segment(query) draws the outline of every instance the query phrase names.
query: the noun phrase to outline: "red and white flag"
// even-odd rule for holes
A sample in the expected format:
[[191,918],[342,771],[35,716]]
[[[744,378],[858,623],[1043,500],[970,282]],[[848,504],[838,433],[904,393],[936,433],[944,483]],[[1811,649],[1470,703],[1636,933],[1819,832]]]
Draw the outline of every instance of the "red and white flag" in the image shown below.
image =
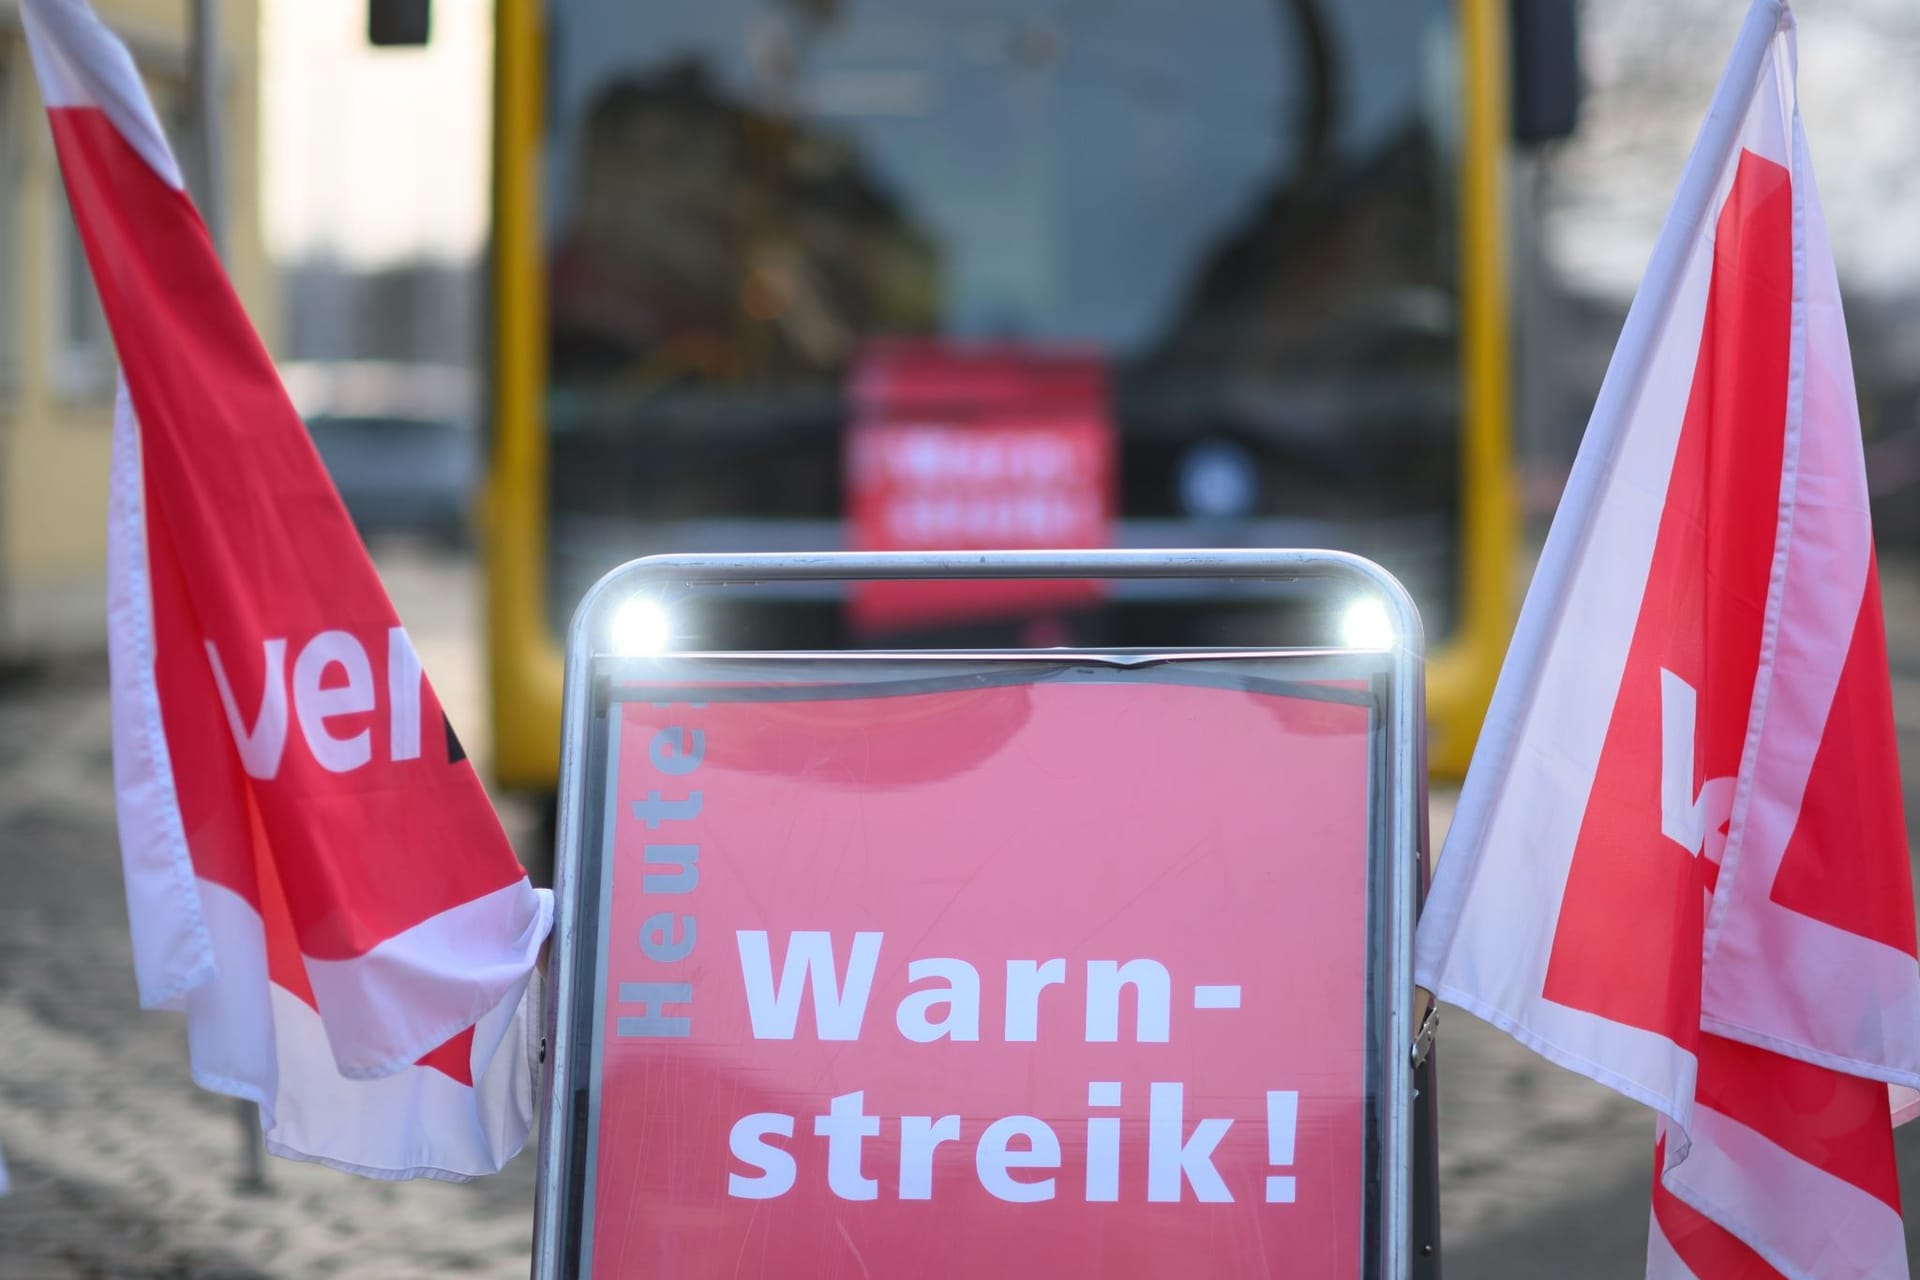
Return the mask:
[[531,1121],[534,1068],[526,993],[552,903],[525,878],[268,356],[225,277],[130,57],[81,0],[26,0],[22,16],[72,206],[122,365],[110,478],[109,615],[115,787],[132,936],[142,1005],[186,1011],[193,1075],[205,1088],[258,1102],[270,1151],[381,1177],[463,1177],[495,1171],[523,1146]]
[[1906,1276],[1907,1267],[1889,1119],[1889,1083],[1920,1086],[1920,966],[1859,421],[1831,251],[1796,104],[1793,18],[1778,0],[1757,0],[1748,16],[1623,331],[1516,632],[1419,929],[1416,981],[1556,1061],[1652,1106],[1662,1117],[1648,1275]]

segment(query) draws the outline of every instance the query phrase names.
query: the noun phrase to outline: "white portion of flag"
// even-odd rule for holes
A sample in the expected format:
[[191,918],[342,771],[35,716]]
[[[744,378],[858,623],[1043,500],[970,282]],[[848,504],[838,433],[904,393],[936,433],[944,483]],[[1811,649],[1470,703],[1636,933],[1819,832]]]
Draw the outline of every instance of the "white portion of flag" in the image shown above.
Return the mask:
[[498,1009],[483,1003],[448,1025],[420,1027],[408,1010],[427,1005],[430,994],[457,976],[486,991],[522,982],[551,926],[551,895],[541,895],[533,914],[523,885],[515,884],[449,908],[384,941],[362,955],[342,960],[308,959],[305,966],[320,1010],[327,1016],[329,1051],[343,1077],[374,1080],[409,1066],[413,1060],[406,1047],[411,1042],[438,1043]]
[[108,573],[108,636],[116,815],[140,1003],[147,1009],[185,1009],[185,993],[213,977],[214,949],[201,914],[193,867],[183,827],[154,678],[154,633],[138,423],[123,378],[116,396],[110,468],[107,547]]
[[43,100],[49,108],[93,106],[99,108],[169,186],[184,190],[184,181],[133,60],[124,45],[109,31],[83,0],[26,0],[20,11]]
[[1838,290],[1797,107],[1792,17],[1778,0],[1755,0],[1628,318],[1532,586],[1428,898],[1416,945],[1416,982],[1502,1028],[1547,1057],[1654,1107],[1669,1121],[1646,1271],[1652,1277],[1750,1274],[1754,1255],[1793,1277],[1895,1277],[1907,1274],[1884,1082],[1920,1086],[1920,995],[1898,779],[1885,780],[1894,746],[1879,624],[1860,436]]
[[[1905,1275],[1905,1239],[1901,1215],[1883,1202],[1785,1150],[1755,1130],[1708,1107],[1699,1105],[1693,1112],[1692,1146],[1688,1158],[1668,1172],[1667,1187],[1741,1238],[1786,1274],[1824,1277]],[[1790,1206],[1792,1211],[1755,1219],[1759,1208]]]
[[455,1181],[494,1172],[523,1147],[532,1122],[534,1077],[540,1021],[532,1000],[524,999],[528,980],[476,1025],[471,1060],[475,1082],[470,1089],[431,1067],[409,1065],[380,1079],[350,1080],[334,1068],[327,1028],[313,1009],[270,982],[257,958],[266,945],[259,918],[248,903],[219,886],[201,882],[200,889],[223,980],[197,988],[188,998],[190,1051],[194,1078],[202,1087],[258,1102],[269,1151],[385,1180],[424,1177]]

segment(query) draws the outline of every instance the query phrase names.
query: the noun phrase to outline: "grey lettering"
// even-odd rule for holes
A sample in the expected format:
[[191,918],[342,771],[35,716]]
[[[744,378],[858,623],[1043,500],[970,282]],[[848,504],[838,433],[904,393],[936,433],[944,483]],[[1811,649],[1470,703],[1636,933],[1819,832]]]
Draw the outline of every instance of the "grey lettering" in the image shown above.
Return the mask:
[[690,1018],[682,1016],[668,1016],[661,1012],[664,1006],[689,1004],[692,997],[691,983],[648,983],[621,983],[619,987],[619,1002],[624,1005],[639,1005],[647,1009],[646,1014],[619,1017],[616,1022],[616,1035],[623,1037],[666,1038],[689,1038],[691,1033]]
[[631,802],[635,818],[646,823],[649,829],[656,829],[665,821],[682,821],[697,817],[702,809],[702,793],[698,791],[691,792],[686,798],[678,800],[666,800],[658,790],[648,792],[645,800]]
[[[704,757],[704,732],[697,729],[688,731],[679,726],[672,726],[656,732],[649,746],[649,759],[654,768],[664,774],[679,776],[691,773],[699,767]],[[690,749],[684,743],[689,736],[693,740]]]
[[643,877],[642,889],[644,893],[683,894],[689,892],[698,885],[698,869],[699,845],[665,845],[648,844],[643,848],[643,861],[650,866],[670,865],[679,868],[673,875],[649,873]]
[[662,963],[672,963],[683,959],[693,951],[696,939],[696,922],[692,916],[679,917],[680,930],[675,931],[676,918],[672,912],[660,912],[648,918],[640,928],[640,948],[649,959]]

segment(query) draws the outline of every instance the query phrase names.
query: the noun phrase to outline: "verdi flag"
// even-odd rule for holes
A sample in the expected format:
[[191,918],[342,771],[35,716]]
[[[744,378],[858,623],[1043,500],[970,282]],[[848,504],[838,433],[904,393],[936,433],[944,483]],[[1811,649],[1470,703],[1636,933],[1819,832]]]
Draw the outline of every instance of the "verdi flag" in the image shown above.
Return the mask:
[[1627,321],[1526,603],[1419,929],[1416,980],[1557,1062],[1655,1107],[1660,1117],[1649,1275],[1906,1276],[1907,1268],[1889,1120],[1889,1084],[1920,1084],[1920,964],[1859,422],[1833,261],[1796,102],[1793,17],[1778,0],[1757,0],[1748,16]]
[[462,1177],[495,1171],[523,1146],[533,1111],[529,977],[551,919],[551,897],[528,884],[262,345],[224,275],[128,53],[80,0],[26,0],[22,16],[70,200],[123,368],[113,435],[109,528],[109,635],[118,822],[141,1003],[186,1011],[193,1076],[206,1088],[258,1102],[269,1150],[380,1177]]

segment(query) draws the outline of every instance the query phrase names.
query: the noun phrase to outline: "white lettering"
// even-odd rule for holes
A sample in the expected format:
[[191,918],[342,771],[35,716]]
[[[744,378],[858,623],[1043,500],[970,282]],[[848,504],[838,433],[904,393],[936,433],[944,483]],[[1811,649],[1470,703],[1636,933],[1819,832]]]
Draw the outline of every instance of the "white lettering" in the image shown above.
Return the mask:
[[1722,776],[1705,781],[1696,797],[1694,790],[1697,694],[1683,678],[1663,668],[1661,672],[1661,833],[1696,856],[1705,851],[1709,861],[1718,864],[1726,842],[1725,826],[1730,818],[1736,779]]
[[[1017,1203],[1031,1203],[1054,1198],[1056,1181],[1052,1176],[1025,1182],[1012,1178],[1007,1171],[1018,1168],[1059,1168],[1061,1154],[1058,1139],[1051,1127],[1038,1117],[1016,1114],[996,1120],[983,1133],[976,1151],[976,1171],[983,1188],[999,1199]],[[1023,1151],[1010,1150],[1009,1143],[1018,1136],[1026,1138],[1029,1146]]]
[[1164,965],[1149,959],[1134,959],[1121,966],[1113,961],[1089,961],[1085,1037],[1088,1042],[1116,1042],[1118,1038],[1121,987],[1132,985],[1136,993],[1136,1042],[1165,1043],[1169,1037],[1170,1015],[1170,977]]
[[791,1139],[795,1128],[792,1116],[775,1113],[754,1113],[744,1117],[733,1125],[730,1136],[730,1149],[735,1158],[760,1171],[759,1176],[751,1177],[729,1172],[728,1194],[734,1198],[755,1199],[771,1199],[785,1194],[795,1184],[797,1169],[793,1156],[785,1150],[770,1144],[765,1139],[775,1134]]
[[1005,1039],[1010,1042],[1031,1042],[1037,1039],[1040,994],[1049,985],[1064,985],[1066,978],[1065,959],[1055,958],[1042,963],[1026,959],[1008,960],[1007,965],[1007,1006],[1005,1016]]
[[883,937],[881,932],[856,932],[845,987],[838,983],[830,933],[819,931],[791,932],[778,989],[774,987],[767,931],[738,931],[736,937],[752,1027],[756,1039],[793,1039],[804,988],[812,992],[816,1031],[820,1040],[855,1040],[859,1036]]
[[815,1117],[815,1135],[828,1138],[828,1185],[837,1197],[851,1201],[872,1200],[878,1197],[878,1180],[865,1177],[861,1170],[861,1148],[865,1138],[879,1135],[881,1119],[863,1114],[864,1091],[835,1096],[831,1101],[828,1115]]
[[[1119,1198],[1119,1172],[1120,1120],[1116,1117],[1091,1117],[1088,1121],[1085,1165],[1086,1199],[1090,1202],[1117,1202]],[[1115,1108],[1121,1104],[1122,1087],[1119,1082],[1089,1082],[1088,1091],[1088,1106]]]
[[[328,721],[375,712],[379,701],[367,649],[351,632],[330,629],[316,635],[299,650],[291,675],[291,697],[286,662],[289,640],[276,637],[263,641],[264,671],[257,713],[251,728],[245,723],[227,669],[213,641],[204,642],[223,709],[247,774],[264,780],[276,777],[283,761],[290,705],[314,759],[329,772],[345,773],[369,763],[373,753],[371,728],[365,724],[347,735],[335,733]],[[396,762],[421,758],[424,675],[419,658],[403,628],[391,627],[387,634],[386,677],[390,758]],[[327,680],[333,667],[339,668],[345,680],[329,687]]]
[[263,642],[265,668],[261,696],[254,725],[248,729],[244,724],[219,653],[211,640],[204,642],[220,699],[245,771],[254,778],[266,780],[276,777],[283,755],[287,726],[285,659],[287,640],[274,637]]
[[[1061,1115],[1050,1121],[1026,1113],[969,1121],[959,1114],[883,1117],[866,1113],[864,1091],[834,1095],[825,1113],[813,1116],[812,1133],[825,1141],[825,1183],[835,1197],[851,1202],[880,1199],[879,1179],[867,1176],[864,1165],[866,1139],[897,1133],[897,1141],[881,1144],[879,1160],[897,1153],[897,1178],[891,1183],[901,1201],[932,1201],[939,1147],[961,1141],[967,1124],[984,1123],[971,1154],[979,1188],[1009,1204],[1054,1200],[1060,1193],[1057,1174],[1062,1165]],[[1215,1164],[1218,1148],[1235,1122],[1231,1118],[1206,1117],[1186,1131],[1182,1082],[1150,1082],[1146,1131],[1147,1201],[1176,1204],[1189,1197],[1201,1203],[1231,1203],[1234,1198]],[[796,1118],[775,1112],[745,1115],[731,1129],[730,1150],[744,1170],[729,1174],[729,1195],[748,1200],[783,1196],[796,1185],[797,1155],[771,1137],[792,1138]],[[1092,1081],[1087,1086],[1087,1105],[1097,1113],[1086,1120],[1085,1201],[1091,1204],[1121,1201],[1122,1130],[1120,1081]],[[1268,1162],[1285,1173],[1268,1177],[1264,1195],[1268,1203],[1293,1203],[1297,1092],[1268,1092]],[[961,1166],[961,1157],[948,1162],[950,1175]],[[1071,1145],[1082,1150],[1076,1128]],[[1015,1176],[1029,1169],[1041,1176]],[[945,1195],[964,1189],[947,1185]]]
[[1184,1125],[1183,1084],[1155,1082],[1150,1085],[1148,1171],[1148,1200],[1154,1202],[1180,1202],[1183,1180],[1192,1185],[1199,1202],[1228,1203],[1233,1199],[1212,1162],[1212,1153],[1231,1126],[1231,1119],[1210,1118],[1199,1121],[1190,1138],[1183,1139]]
[[[348,632],[330,629],[315,636],[302,650],[293,669],[293,704],[303,733],[317,762],[331,772],[344,773],[367,763],[371,756],[370,731],[364,728],[346,737],[335,737],[325,725],[328,719],[372,711],[375,701],[370,664],[360,643]],[[338,665],[346,674],[346,684],[330,688],[321,686],[327,668]]]
[[[853,1040],[860,1036],[884,937],[878,930],[852,934],[849,965],[843,982],[836,957],[840,944],[825,931],[792,931],[777,977],[767,930],[736,931],[742,978],[755,1038],[791,1040],[810,991],[817,1033],[821,1040]],[[1165,964],[1148,958],[1088,961],[1084,1011],[1085,1040],[1111,1044],[1121,1039],[1124,995],[1130,987],[1134,994],[1133,1040],[1142,1043],[1167,1043],[1170,1037],[1172,980]],[[983,984],[972,963],[953,957],[914,958],[907,963],[907,984],[930,984],[907,990],[895,1008],[895,1029],[912,1043],[980,1040]],[[1042,994],[1048,987],[1068,985],[1066,960],[1058,958],[1007,960],[1003,1035],[1009,1044],[1037,1041]],[[1197,1008],[1236,1009],[1239,986],[1196,986]],[[692,846],[647,846],[649,863],[665,861],[667,853],[692,852]]]
[[421,689],[423,673],[419,658],[403,628],[392,627],[388,637],[388,684],[390,736],[389,740],[390,758],[396,761],[418,759],[421,752]]
[[[942,979],[948,984],[944,987],[909,993],[899,1004],[896,1014],[896,1025],[904,1037],[917,1043],[927,1043],[943,1038],[959,1041],[979,1040],[980,982],[977,971],[965,961],[951,958],[930,958],[911,960],[908,971],[909,982],[916,982],[926,978]],[[928,1012],[935,1005],[946,1005],[947,1015],[936,1023],[928,1018]]]
[[903,1200],[927,1200],[931,1198],[933,1157],[935,1149],[940,1143],[959,1140],[961,1133],[961,1121],[958,1115],[947,1115],[936,1119],[926,1116],[902,1116],[901,1121],[901,1150],[898,1189],[899,1198]]

